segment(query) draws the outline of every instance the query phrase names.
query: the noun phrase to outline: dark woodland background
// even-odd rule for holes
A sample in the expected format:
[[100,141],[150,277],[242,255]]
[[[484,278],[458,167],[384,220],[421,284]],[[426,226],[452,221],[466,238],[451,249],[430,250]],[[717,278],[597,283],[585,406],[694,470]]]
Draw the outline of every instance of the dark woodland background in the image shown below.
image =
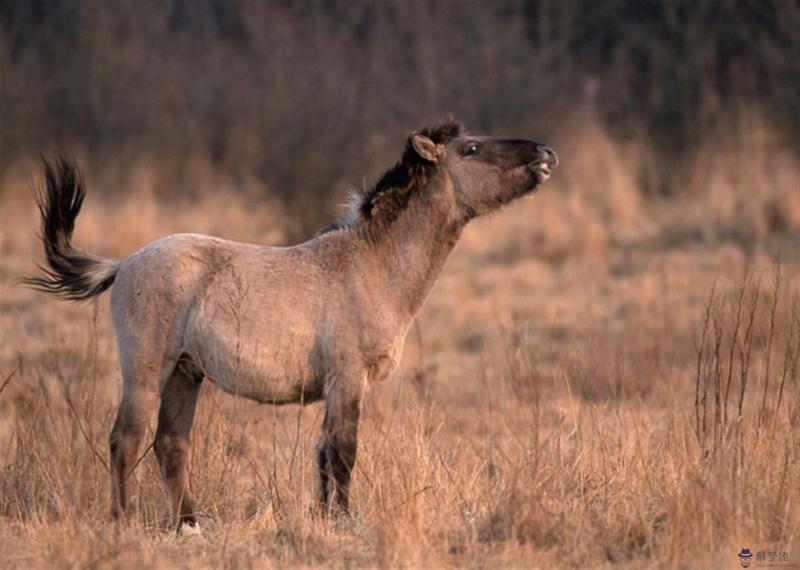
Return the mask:
[[140,156],[167,157],[172,174],[163,196],[192,192],[191,178],[182,175],[190,158],[201,156],[232,179],[256,178],[300,220],[302,234],[331,216],[345,188],[370,182],[396,159],[405,134],[448,111],[464,121],[473,132],[551,140],[568,118],[579,123],[584,112],[604,122],[615,137],[644,146],[657,158],[639,176],[642,193],[672,194],[680,191],[680,171],[692,161],[692,149],[736,127],[739,113],[756,109],[797,147],[800,143],[800,4],[794,0],[590,0],[406,1],[114,0],[0,0],[0,174],[18,159],[56,151],[79,156],[91,173],[121,180]]

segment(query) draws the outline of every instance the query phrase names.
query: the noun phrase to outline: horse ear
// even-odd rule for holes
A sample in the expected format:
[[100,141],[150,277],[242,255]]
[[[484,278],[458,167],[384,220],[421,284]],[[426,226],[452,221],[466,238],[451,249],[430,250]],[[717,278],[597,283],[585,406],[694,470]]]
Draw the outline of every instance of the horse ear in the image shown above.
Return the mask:
[[430,162],[437,162],[439,158],[439,153],[436,144],[428,137],[418,132],[414,132],[411,137],[411,142],[414,149],[421,158]]

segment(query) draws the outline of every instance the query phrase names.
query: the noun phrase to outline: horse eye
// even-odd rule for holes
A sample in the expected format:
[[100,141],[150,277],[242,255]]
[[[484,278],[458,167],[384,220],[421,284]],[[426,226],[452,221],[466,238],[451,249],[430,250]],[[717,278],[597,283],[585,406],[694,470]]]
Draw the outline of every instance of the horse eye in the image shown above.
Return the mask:
[[479,149],[478,145],[475,143],[471,143],[465,148],[464,152],[464,156],[477,154]]

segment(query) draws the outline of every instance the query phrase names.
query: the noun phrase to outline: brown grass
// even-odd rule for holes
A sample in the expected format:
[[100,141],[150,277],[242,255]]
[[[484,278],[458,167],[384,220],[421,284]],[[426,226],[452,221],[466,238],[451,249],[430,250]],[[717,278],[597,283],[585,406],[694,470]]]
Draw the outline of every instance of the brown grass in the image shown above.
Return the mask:
[[[370,394],[364,416],[353,488],[354,518],[328,523],[311,516],[311,452],[321,418],[319,406],[276,408],[238,401],[204,385],[193,436],[191,485],[203,510],[202,537],[179,537],[165,529],[166,505],[152,452],[145,453],[135,474],[133,517],[117,527],[108,518],[107,439],[121,383],[106,299],[84,305],[62,303],[12,285],[12,279],[31,271],[38,252],[33,204],[23,186],[6,179],[0,195],[0,538],[3,567],[282,567],[286,566],[521,567],[734,567],[739,549],[788,551],[795,566],[800,555],[800,270],[796,193],[791,186],[800,172],[796,158],[771,149],[766,133],[754,148],[706,150],[683,196],[670,201],[640,197],[637,174],[648,159],[643,151],[614,144],[595,126],[557,144],[564,160],[552,183],[536,196],[468,229],[409,337],[401,371]],[[78,243],[91,250],[123,256],[159,235],[187,229],[253,241],[280,243],[287,230],[274,206],[228,190],[201,188],[193,199],[154,198],[158,177],[143,164],[140,177],[108,200],[91,180],[87,210],[79,221]]]

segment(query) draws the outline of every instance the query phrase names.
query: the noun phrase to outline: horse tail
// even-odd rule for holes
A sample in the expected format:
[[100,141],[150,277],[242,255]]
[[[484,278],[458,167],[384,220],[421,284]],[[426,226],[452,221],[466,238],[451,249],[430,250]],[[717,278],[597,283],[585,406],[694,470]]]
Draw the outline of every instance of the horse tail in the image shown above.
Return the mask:
[[53,164],[44,160],[45,187],[37,192],[36,198],[41,217],[41,238],[46,256],[46,266],[39,265],[40,275],[21,279],[22,283],[35,289],[71,300],[81,301],[99,295],[113,284],[121,262],[117,260],[93,255],[74,247],[71,242],[75,221],[81,209],[85,195],[85,189],[81,174],[77,167],[62,157]]

